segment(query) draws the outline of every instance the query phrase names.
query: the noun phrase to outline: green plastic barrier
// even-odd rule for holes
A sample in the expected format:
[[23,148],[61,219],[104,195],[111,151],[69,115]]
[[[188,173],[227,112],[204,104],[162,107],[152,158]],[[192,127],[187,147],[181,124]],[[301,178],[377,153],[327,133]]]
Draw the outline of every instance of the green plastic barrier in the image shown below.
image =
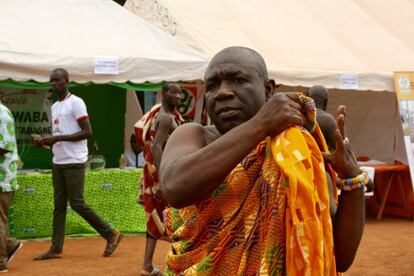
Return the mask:
[[[138,189],[138,182],[141,176],[142,169],[128,170],[110,169],[112,170],[86,171],[85,186],[85,201],[89,205],[104,219],[117,229],[124,233],[130,234],[145,233],[146,229],[146,221],[143,207],[137,204],[136,200]],[[48,173],[38,173],[18,174],[19,190],[15,193],[9,219],[10,223],[9,227],[12,234],[17,238],[33,238],[50,237],[52,233],[53,205],[53,195],[52,176],[50,172]],[[99,235],[96,231],[74,211],[68,206],[65,235]]]

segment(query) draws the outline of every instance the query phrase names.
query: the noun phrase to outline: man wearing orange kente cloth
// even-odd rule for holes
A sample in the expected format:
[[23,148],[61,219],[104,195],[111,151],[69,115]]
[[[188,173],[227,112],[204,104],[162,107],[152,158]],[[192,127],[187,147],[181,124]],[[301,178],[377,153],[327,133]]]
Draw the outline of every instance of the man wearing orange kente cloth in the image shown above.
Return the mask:
[[[352,264],[363,232],[364,220],[364,189],[368,179],[366,174],[359,169],[349,142],[345,135],[345,106],[338,107],[335,153],[329,153],[322,134],[316,123],[316,109],[312,100],[298,93],[275,93],[275,81],[269,78],[264,60],[255,50],[242,47],[230,47],[221,51],[213,57],[205,73],[205,97],[207,111],[214,125],[205,127],[195,123],[182,125],[173,132],[165,148],[160,167],[160,187],[165,199],[177,210],[167,220],[172,246],[166,261],[166,275],[335,275],[348,269]],[[341,188],[341,196],[337,197],[337,187]]]

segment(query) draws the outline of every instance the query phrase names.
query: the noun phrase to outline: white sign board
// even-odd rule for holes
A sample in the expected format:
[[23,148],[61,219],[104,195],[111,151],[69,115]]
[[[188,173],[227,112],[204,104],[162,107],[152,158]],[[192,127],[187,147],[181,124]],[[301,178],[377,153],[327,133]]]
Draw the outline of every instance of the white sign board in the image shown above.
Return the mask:
[[94,73],[97,74],[118,75],[119,73],[119,58],[117,57],[96,57],[94,58],[95,64],[95,68]]
[[358,74],[352,73],[343,73],[345,74],[341,74],[340,81],[340,88],[343,89],[358,89]]

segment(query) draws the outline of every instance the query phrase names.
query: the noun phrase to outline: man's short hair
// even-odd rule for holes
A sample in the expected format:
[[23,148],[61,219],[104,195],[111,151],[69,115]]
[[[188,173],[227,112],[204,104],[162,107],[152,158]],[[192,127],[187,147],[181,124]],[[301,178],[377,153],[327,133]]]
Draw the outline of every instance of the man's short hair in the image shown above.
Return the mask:
[[69,81],[69,74],[67,70],[63,68],[57,68],[53,70],[52,73],[58,72],[58,73],[62,74],[62,75],[67,82]]
[[314,101],[316,105],[317,108],[321,108],[321,109],[325,108],[328,102],[328,91],[324,86],[320,85],[315,85],[311,87],[309,91],[309,97],[311,97]]
[[174,82],[165,82],[162,87],[162,93],[164,94],[171,89],[171,87],[175,86],[179,87],[179,84],[178,84]]
[[233,46],[225,48],[221,52],[220,50],[220,54],[225,54],[226,52],[241,51],[246,51],[253,56],[256,60],[258,64],[258,69],[259,77],[265,81],[269,78],[266,64],[262,56],[256,51],[250,48],[242,46]]

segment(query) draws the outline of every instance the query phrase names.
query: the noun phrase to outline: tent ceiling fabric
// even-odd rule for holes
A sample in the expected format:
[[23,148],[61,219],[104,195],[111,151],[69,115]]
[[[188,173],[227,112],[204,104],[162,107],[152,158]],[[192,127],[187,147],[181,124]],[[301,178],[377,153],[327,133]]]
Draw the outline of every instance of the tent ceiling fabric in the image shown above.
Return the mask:
[[[51,70],[58,67],[64,67],[69,71],[72,81],[80,83],[90,82],[99,83],[115,82],[120,83],[128,81],[135,83],[201,79],[207,63],[207,56],[187,46],[110,0],[33,0],[29,1],[17,0],[1,0],[0,5],[0,80],[11,79],[17,81],[34,80],[40,82],[48,81],[49,75]],[[110,56],[118,58],[119,74],[95,74],[95,57]]]
[[271,76],[279,83],[292,86],[310,86],[316,83],[332,88],[340,88],[341,73],[358,73],[358,90],[394,91],[393,78],[393,71],[403,71],[414,70],[414,17],[412,13],[414,4],[411,0],[339,0],[335,1],[321,0],[314,1],[304,0],[286,1],[278,0],[244,1],[236,0],[211,0],[202,2],[190,0],[128,0],[124,6],[162,29],[171,32],[181,41],[192,47],[205,53],[211,58],[216,52],[228,46],[239,45],[254,48],[265,57]]

